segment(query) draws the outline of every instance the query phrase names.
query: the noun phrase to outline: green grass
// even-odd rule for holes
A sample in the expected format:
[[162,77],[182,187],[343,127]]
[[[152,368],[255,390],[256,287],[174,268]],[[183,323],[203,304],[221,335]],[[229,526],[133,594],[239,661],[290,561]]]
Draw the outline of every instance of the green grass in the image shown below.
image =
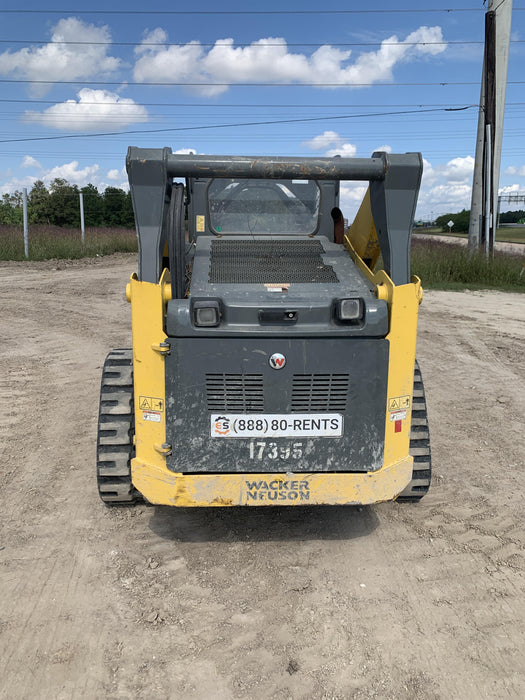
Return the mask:
[[[525,260],[524,255],[497,252],[493,261],[487,261],[483,255],[471,255],[465,246],[414,236],[412,240],[411,261],[413,274],[420,277],[425,288],[446,289],[497,289],[525,292],[525,271],[521,274]],[[107,255],[117,252],[137,252],[136,231],[128,229],[96,228],[86,230],[84,247],[80,241],[80,231],[48,226],[31,226],[29,232],[29,251],[31,260],[61,259],[74,259]],[[24,260],[23,232],[20,227],[0,226],[0,260]]]
[[[82,245],[80,231],[76,229],[67,229],[55,226],[37,225],[29,227],[29,260],[66,259],[74,259],[107,255],[117,252],[137,252],[136,234],[134,229],[112,228],[100,228],[86,229],[84,246]],[[23,231],[21,227],[0,225],[0,260],[25,260],[23,236]]]
[[[525,244],[525,226],[505,226],[497,229],[496,234],[496,241],[500,242],[523,243]],[[423,234],[434,234],[453,237],[468,238],[468,232],[444,232],[439,228],[435,227],[413,229],[416,236],[420,233]]]
[[451,243],[416,238],[412,239],[411,260],[412,273],[420,277],[425,288],[457,290],[466,289],[498,289],[508,291],[525,292],[525,271],[521,274],[525,260],[523,255],[510,253],[496,252],[493,260],[489,261],[481,254],[470,254],[467,248]]
[[525,226],[514,227],[512,226],[506,226],[497,229],[496,234],[496,241],[519,243],[525,243]]

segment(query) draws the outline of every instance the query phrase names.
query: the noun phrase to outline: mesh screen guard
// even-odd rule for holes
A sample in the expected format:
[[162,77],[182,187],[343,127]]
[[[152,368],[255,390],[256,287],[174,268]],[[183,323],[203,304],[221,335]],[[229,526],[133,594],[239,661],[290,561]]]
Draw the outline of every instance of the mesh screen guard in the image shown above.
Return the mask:
[[229,284],[256,283],[278,284],[283,283],[339,283],[338,278],[332,267],[324,263],[321,256],[324,250],[320,241],[263,240],[259,241],[233,241],[213,240],[211,244],[211,254],[209,276],[209,283]]

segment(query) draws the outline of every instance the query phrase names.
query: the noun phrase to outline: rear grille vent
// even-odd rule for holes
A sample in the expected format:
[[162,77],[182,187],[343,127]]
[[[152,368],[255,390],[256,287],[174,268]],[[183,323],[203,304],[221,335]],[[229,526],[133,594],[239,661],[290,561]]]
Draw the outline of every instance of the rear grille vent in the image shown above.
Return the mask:
[[349,380],[349,374],[293,374],[292,408],[292,413],[339,412],[344,412],[346,408]]
[[221,411],[231,413],[255,413],[264,411],[263,374],[241,374],[211,373],[206,375],[206,383],[207,405],[209,411]]
[[322,255],[325,251],[320,241],[311,240],[283,241],[269,240],[249,241],[213,240],[211,244],[211,255],[209,277],[209,283],[243,284],[324,283],[334,284],[339,281],[333,267],[324,263]]

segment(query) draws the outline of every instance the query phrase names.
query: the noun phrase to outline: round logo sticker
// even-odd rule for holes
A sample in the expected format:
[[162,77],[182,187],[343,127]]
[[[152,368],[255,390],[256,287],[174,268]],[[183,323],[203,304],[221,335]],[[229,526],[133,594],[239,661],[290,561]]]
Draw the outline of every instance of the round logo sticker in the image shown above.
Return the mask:
[[269,359],[269,363],[272,368],[278,370],[284,367],[286,363],[286,359],[284,355],[280,353],[273,353]]

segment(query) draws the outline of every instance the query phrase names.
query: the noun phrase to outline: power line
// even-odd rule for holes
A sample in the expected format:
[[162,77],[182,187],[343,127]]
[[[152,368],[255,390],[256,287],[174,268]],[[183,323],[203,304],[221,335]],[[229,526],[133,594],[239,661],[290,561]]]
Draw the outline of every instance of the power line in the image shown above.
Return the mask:
[[[116,15],[226,15],[327,15],[378,14],[397,14],[464,13],[474,12],[481,13],[485,10],[481,8],[463,8],[391,9],[327,10],[192,10],[106,10],[66,9],[55,10],[31,9],[18,8],[14,9],[0,9],[0,14],[48,14],[103,15],[107,14]],[[517,11],[525,8],[513,8]]]
[[456,111],[463,111],[473,108],[478,108],[478,105],[467,105],[460,108],[440,108],[421,110],[407,110],[391,112],[372,113],[357,115],[346,115],[278,120],[270,120],[251,122],[180,127],[140,130],[129,130],[114,132],[105,132],[54,136],[21,138],[15,139],[1,139],[0,143],[29,142],[37,141],[60,140],[75,138],[87,138],[128,134],[143,134],[190,131],[255,126],[312,122],[340,119],[347,119],[380,116],[386,116],[443,111],[449,112]]
[[[127,86],[149,87],[147,86],[180,87],[296,87],[351,88],[367,87],[436,86],[456,86],[479,85],[479,81],[450,81],[428,82],[356,83],[313,83],[299,82],[295,83],[259,82],[246,82],[240,83],[234,82],[139,82],[124,81]],[[42,84],[65,85],[122,85],[123,81],[53,80],[7,79],[0,79],[0,83],[13,84]],[[523,84],[525,81],[508,81],[506,85]]]
[[[138,106],[183,107],[194,107],[211,109],[224,108],[316,108],[320,109],[333,108],[343,108],[348,109],[356,108],[389,107],[460,107],[465,103],[391,103],[371,104],[363,103],[356,105],[352,105],[337,103],[274,103],[234,103],[220,104],[176,102],[136,102],[132,105],[116,101],[112,106],[121,106],[125,107]],[[45,104],[56,104],[57,100],[0,98],[0,103]],[[506,106],[523,106],[525,102],[506,102]],[[82,105],[91,105],[100,104],[100,102],[82,100]],[[74,102],[75,105],[81,104]]]
[[[193,107],[213,109],[222,108],[241,108],[245,107],[256,108],[317,108],[321,109],[330,108],[344,108],[348,109],[352,108],[375,107],[446,107],[461,106],[465,103],[432,103],[370,104],[363,103],[358,105],[317,103],[313,104],[299,103],[282,103],[278,104],[262,103],[235,103],[219,104],[167,102],[136,102],[133,106],[156,106],[179,107]],[[0,98],[0,103],[56,104],[56,100],[28,99]],[[506,102],[506,106],[513,105],[525,105],[525,102],[516,102],[512,103]],[[100,102],[83,100],[81,104],[100,104]],[[118,102],[114,106],[121,106],[130,107],[131,105]]]
[[[390,42],[388,41],[334,43],[330,41],[319,43],[302,42],[298,43],[280,42],[257,42],[255,48],[279,47],[319,47],[327,45],[335,47],[382,46],[411,46],[458,45],[485,44],[482,40],[454,41],[444,41]],[[186,47],[189,42],[136,42],[98,41],[72,41],[39,39],[0,39],[0,44],[34,44],[67,45],[106,46],[161,47]],[[238,42],[240,43],[226,44],[227,48],[253,47],[255,42]],[[221,47],[222,45],[215,42],[198,42],[199,47]],[[509,43],[525,43],[525,40],[513,40]]]

